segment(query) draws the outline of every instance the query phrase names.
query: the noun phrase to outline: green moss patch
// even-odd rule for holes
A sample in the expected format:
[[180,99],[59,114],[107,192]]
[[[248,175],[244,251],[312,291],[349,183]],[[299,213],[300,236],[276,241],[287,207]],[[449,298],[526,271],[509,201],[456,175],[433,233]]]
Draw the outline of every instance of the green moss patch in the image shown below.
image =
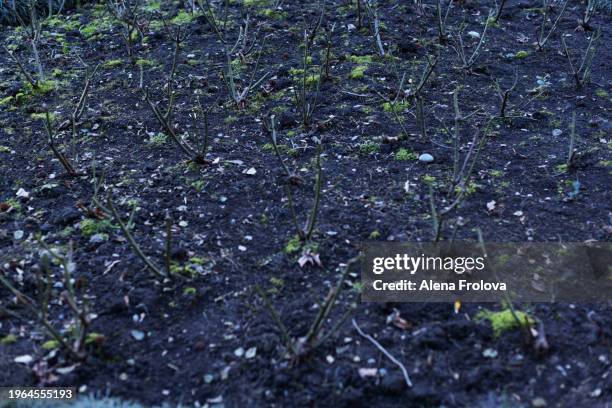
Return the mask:
[[350,79],[359,79],[363,78],[367,69],[367,66],[361,65],[352,69],[349,75]]
[[395,154],[395,160],[400,161],[410,161],[415,160],[417,159],[417,155],[413,152],[411,152],[404,148],[400,148]]
[[488,320],[492,325],[494,336],[498,337],[505,332],[522,326],[525,327],[534,323],[534,320],[526,313],[522,311],[515,311],[516,316],[521,323],[517,322],[510,309],[506,309],[496,312],[485,309],[479,312],[475,317],[478,320]]
[[287,242],[287,243],[285,247],[285,253],[290,254],[294,253],[300,250],[302,245],[301,241],[297,235],[293,237]]
[[385,102],[382,106],[384,111],[388,113],[400,113],[409,108],[411,106],[410,105],[409,101],[398,101],[394,102]]

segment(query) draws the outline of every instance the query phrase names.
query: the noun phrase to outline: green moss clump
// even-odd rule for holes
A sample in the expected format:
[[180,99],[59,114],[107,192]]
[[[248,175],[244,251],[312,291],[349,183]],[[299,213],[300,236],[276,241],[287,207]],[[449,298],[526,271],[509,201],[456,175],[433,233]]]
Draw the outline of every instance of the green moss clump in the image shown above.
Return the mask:
[[409,108],[411,106],[410,105],[409,101],[398,101],[394,102],[385,102],[382,106],[384,111],[388,113],[400,113]]
[[183,294],[185,296],[195,296],[197,293],[197,289],[194,287],[186,287],[185,289],[184,287]]
[[96,4],[96,9],[94,12],[94,18],[91,19],[88,24],[82,26],[79,30],[81,34],[88,40],[92,40],[96,38],[101,38],[100,33],[111,30],[114,26],[115,22],[110,16],[105,14],[104,6],[100,4],[102,7],[99,11]]
[[349,75],[350,79],[360,79],[364,77],[364,74],[367,68],[367,66],[361,65],[352,69]]
[[44,20],[43,24],[51,28],[61,28],[67,31],[77,30],[79,28],[80,24],[78,20],[65,20],[59,16],[55,16]]
[[604,99],[608,98],[608,94],[607,91],[601,88],[598,88],[595,92],[596,95],[601,98]]
[[104,233],[114,227],[109,220],[101,220],[85,219],[80,222],[80,227],[81,233],[85,238],[89,238],[95,234]]
[[359,56],[352,55],[348,57],[349,61],[361,65],[366,65],[370,63],[372,63],[372,57],[371,55]]
[[300,239],[297,235],[293,237],[287,242],[287,243],[285,247],[285,253],[290,254],[294,253],[300,250],[302,246],[302,244]]
[[529,52],[527,51],[521,50],[516,53],[514,57],[516,58],[514,59],[522,59],[526,58],[529,54]]
[[360,152],[364,154],[368,154],[375,153],[380,151],[380,144],[372,141],[367,141],[367,142],[360,144],[359,147]]
[[123,61],[120,59],[113,59],[115,60],[110,60],[105,62],[103,65],[104,68],[110,68],[118,66],[123,64]]
[[486,309],[479,312],[475,317],[478,320],[487,320],[491,323],[495,337],[499,337],[504,332],[521,326],[525,327],[527,324],[532,325],[534,321],[528,314],[522,311],[515,311],[516,316],[520,322],[520,325],[513,315],[511,309],[505,309],[501,311],[495,312]]
[[98,33],[98,28],[95,24],[91,24],[83,27],[79,30],[82,35],[86,38],[90,38],[94,36],[94,35]]
[[191,23],[195,16],[196,15],[187,12],[183,10],[178,11],[180,12],[170,21],[174,24],[181,25],[185,25]]
[[267,143],[263,145],[262,148],[263,151],[271,153],[274,152],[274,147],[272,143]]
[[14,99],[13,96],[10,96],[0,99],[0,106],[2,106],[10,104],[13,99]]
[[[42,81],[37,81],[35,88],[29,83],[26,84],[25,87],[26,94],[37,96],[41,95],[45,95],[54,91],[58,88],[58,82],[54,80],[46,80]],[[21,94],[17,94],[17,98],[18,96]]]
[[145,6],[143,7],[145,11],[151,13],[162,10],[161,9],[161,1],[157,0],[149,0]]
[[103,334],[94,332],[93,332],[86,334],[85,343],[86,345],[95,344],[99,344],[103,343],[106,338]]
[[[29,116],[34,120],[46,121],[46,113],[33,113]],[[49,118],[52,123],[53,123],[55,119],[55,115],[51,112],[49,114]]]
[[191,279],[194,279],[198,274],[198,272],[196,268],[191,264],[185,265],[181,265],[176,263],[172,263],[170,267],[170,273],[173,275],[181,275]]
[[247,6],[267,6],[268,4],[268,0],[244,0],[244,5]]
[[458,195],[459,194],[463,191],[464,194],[469,195],[470,195],[476,192],[480,186],[480,185],[470,181],[467,185],[463,186],[457,186],[455,187],[455,191]]
[[[33,96],[38,96],[45,95],[54,91],[58,88],[58,82],[50,79],[42,81],[37,81],[36,86],[32,86],[29,82],[26,82],[20,92],[15,95],[14,101],[18,104],[26,102]],[[6,98],[1,101],[11,102],[9,98]]]
[[22,209],[20,202],[17,199],[13,198],[12,198],[5,201],[4,204],[6,204],[15,211],[18,212]]
[[309,86],[316,84],[319,82],[320,82],[320,75],[318,74],[311,74],[306,77],[306,84]]
[[275,9],[268,8],[263,10],[262,10],[261,14],[265,16],[266,17],[277,20],[282,20],[287,18],[288,17],[288,13],[284,11],[275,10]]
[[3,345],[7,345],[12,344],[17,342],[17,338],[16,336],[12,334],[9,334],[0,339],[0,344]]
[[426,184],[432,184],[436,181],[436,177],[428,174],[427,174],[422,177],[422,181]]
[[167,142],[167,137],[165,134],[160,132],[150,137],[147,143],[155,147],[159,147],[163,145]]
[[139,59],[136,61],[136,65],[139,66],[145,67],[150,66],[154,66],[156,65],[154,61],[149,60],[145,59]]
[[400,148],[395,154],[395,160],[400,161],[408,161],[415,160],[417,159],[417,155],[413,152],[411,152],[404,148]]
[[59,346],[59,342],[56,340],[49,340],[45,342],[44,342],[41,347],[46,350],[50,350],[57,349]]
[[[290,75],[292,75],[294,80],[297,81],[301,82],[303,79],[303,75],[304,71],[303,69],[291,68],[289,71]],[[320,80],[320,74],[309,74],[306,78],[306,85],[310,86],[315,84],[319,82]]]

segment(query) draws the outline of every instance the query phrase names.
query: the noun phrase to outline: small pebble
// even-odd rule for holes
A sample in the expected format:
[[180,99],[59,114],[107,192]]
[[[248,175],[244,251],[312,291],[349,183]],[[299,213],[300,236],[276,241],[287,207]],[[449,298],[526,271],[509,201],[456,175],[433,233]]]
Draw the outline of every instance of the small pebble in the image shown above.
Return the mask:
[[106,235],[102,234],[95,234],[91,236],[89,242],[93,244],[99,244],[105,241],[106,239]]
[[131,335],[135,340],[140,341],[141,341],[144,339],[145,335],[142,331],[137,330],[133,330],[131,331]]
[[483,351],[482,355],[487,358],[495,358],[498,356],[498,352],[494,349],[488,348]]
[[426,153],[424,153],[420,155],[418,160],[425,163],[430,163],[434,161],[434,157],[430,154]]

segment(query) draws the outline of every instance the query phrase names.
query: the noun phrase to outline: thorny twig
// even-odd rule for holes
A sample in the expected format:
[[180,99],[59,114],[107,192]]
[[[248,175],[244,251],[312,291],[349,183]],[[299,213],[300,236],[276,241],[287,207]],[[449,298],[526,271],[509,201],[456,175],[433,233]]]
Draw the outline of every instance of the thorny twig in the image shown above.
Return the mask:
[[138,12],[139,2],[136,0],[130,5],[127,0],[108,0],[107,7],[109,11],[122,25],[122,33],[126,47],[128,57],[134,61],[134,47],[133,38],[135,33],[139,33],[141,38],[144,37],[142,30],[138,22]]
[[3,44],[2,46],[5,51],[16,64],[17,65],[19,70],[24,76],[28,82],[32,87],[32,89],[37,89],[38,87],[38,81],[33,78],[27,71],[18,57],[12,52],[8,49],[6,45]]
[[368,12],[373,23],[373,33],[380,56],[385,57],[385,52],[384,47],[381,39],[380,32],[380,20],[378,14],[378,10],[376,5],[373,7],[370,0],[364,0],[364,3]]
[[298,221],[290,183],[287,184],[288,204],[290,208],[292,218],[299,237],[302,242],[306,242],[310,240],[314,231],[314,228],[318,214],[321,194],[322,182],[322,170],[321,161],[322,147],[320,144],[317,150],[316,163],[315,190],[315,195],[312,209],[305,226],[301,227]]
[[144,253],[136,241],[126,225],[122,220],[116,209],[114,207],[112,197],[112,190],[109,189],[107,196],[107,200],[106,205],[114,219],[117,223],[128,241],[133,251],[145,264],[151,273],[156,277],[161,279],[169,277],[146,255]]
[[595,12],[595,7],[596,9],[595,2],[597,0],[587,0],[586,9],[585,7],[585,12],[582,18],[579,22],[580,26],[577,28],[579,28],[586,31],[586,30],[590,30],[591,28],[589,24],[591,19]]
[[494,84],[499,96],[500,100],[500,106],[499,115],[501,118],[505,118],[505,113],[507,106],[509,98],[510,93],[514,90],[518,82],[518,71],[515,71],[515,78],[513,83],[511,87],[505,90],[502,90],[498,80],[496,80]]
[[569,0],[565,0],[561,9],[551,28],[547,34],[545,34],[545,30],[548,14],[548,0],[543,0],[543,18],[541,26],[540,33],[536,40],[536,45],[538,50],[542,51],[544,46],[552,34],[555,30],[561,18],[562,17],[569,2]]
[[442,17],[442,11],[441,0],[436,0],[436,12],[438,20],[438,38],[440,43],[444,43],[447,39],[446,28],[446,22],[448,18],[451,9],[453,5],[453,0],[449,0],[446,11],[444,17]]
[[[298,110],[301,114],[302,121],[302,125],[306,130],[310,127],[314,113],[318,105],[318,101],[321,79],[325,66],[321,65],[318,74],[309,75],[308,68],[309,55],[310,47],[308,46],[309,42],[309,36],[305,27],[303,33],[304,47],[304,51],[302,55],[302,69],[299,87],[299,90],[293,87],[294,97]],[[309,98],[309,88],[308,84],[312,77],[314,80],[314,95]]]
[[[465,29],[465,24],[458,32],[455,37],[455,44],[451,45],[453,49],[458,56],[462,64],[461,68],[470,71],[477,59],[481,53],[481,48],[485,41],[486,36],[489,25],[489,19],[485,21],[485,26],[481,35],[480,34],[480,39],[477,45],[474,49],[471,55],[468,57],[465,52],[465,47],[462,36]],[[492,16],[491,11],[489,14],[490,19]]]
[[495,14],[494,21],[496,23],[498,22],[503,10],[507,0],[501,0],[501,2],[498,6]]
[[581,88],[589,78],[592,61],[596,51],[595,46],[600,36],[600,32],[598,29],[597,33],[593,34],[590,39],[587,48],[577,69],[574,65],[564,37],[562,36],[561,38],[564,49],[564,53],[567,58],[571,72],[576,84],[577,89]]
[[200,164],[206,164],[206,161],[204,157],[205,152],[198,151],[179,135],[178,134],[166,117],[151,100],[147,91],[143,89],[144,98],[161,126],[165,134],[171,137],[174,142],[178,145],[181,150],[192,162]]
[[572,112],[572,119],[570,127],[570,134],[569,147],[568,156],[566,164],[569,169],[572,165],[574,160],[575,155],[576,125],[576,112]]
[[270,129],[269,127],[271,141],[274,151],[282,167],[285,172],[290,183],[295,184],[299,184],[303,182],[303,181],[294,171],[290,171],[280,154],[279,147],[278,149],[277,135],[275,119],[275,115],[270,116]]
[[[84,300],[82,308],[78,306],[77,296],[72,283],[72,271],[74,268],[74,263],[72,260],[72,242],[69,243],[68,252],[65,256],[60,256],[48,247],[39,236],[37,240],[46,251],[41,262],[45,272],[46,285],[42,285],[42,276],[39,276],[39,286],[42,290],[41,303],[38,304],[19,290],[5,277],[2,269],[0,266],[0,283],[8,289],[32,314],[36,316],[49,335],[76,360],[83,360],[86,356],[84,348],[87,329],[90,324],[89,314],[86,302]],[[75,316],[76,332],[76,339],[72,342],[65,338],[53,325],[48,318],[48,309],[51,287],[51,274],[48,269],[49,267],[48,257],[49,255],[56,259],[62,266],[63,272],[63,284],[66,289],[62,294],[62,296]]]
[[71,176],[77,175],[77,172],[74,168],[70,162],[65,156],[55,145],[54,138],[55,140],[55,134],[48,109],[45,113],[45,120],[44,124],[45,128],[48,138],[48,144],[54,154],[63,166],[68,174]]
[[291,338],[290,334],[286,327],[282,322],[278,313],[272,305],[264,291],[256,285],[255,289],[263,300],[265,306],[281,333],[285,346],[293,358],[298,358],[311,352],[321,345],[337,332],[348,318],[356,306],[352,304],[330,329],[324,332],[323,328],[331,312],[335,306],[341,291],[342,291],[349,272],[352,266],[361,259],[360,255],[350,259],[343,268],[342,274],[336,285],[330,289],[323,303],[319,305],[319,310],[306,335],[295,340]]

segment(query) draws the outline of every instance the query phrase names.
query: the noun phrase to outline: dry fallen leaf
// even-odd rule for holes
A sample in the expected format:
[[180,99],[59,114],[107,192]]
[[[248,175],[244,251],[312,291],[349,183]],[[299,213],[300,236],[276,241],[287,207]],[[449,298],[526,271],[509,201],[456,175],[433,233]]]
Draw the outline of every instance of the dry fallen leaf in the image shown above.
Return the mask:
[[319,254],[315,253],[313,253],[307,250],[308,251],[304,251],[298,260],[298,265],[302,268],[307,264],[318,265],[316,266],[322,267],[322,262],[321,262]]
[[398,328],[402,329],[403,330],[407,330],[413,327],[413,324],[400,316],[400,313],[398,309],[394,309],[392,313],[387,317],[387,324],[391,323],[392,324]]
[[528,42],[529,41],[529,37],[528,37],[522,33],[519,33],[516,38],[517,42],[524,44]]

